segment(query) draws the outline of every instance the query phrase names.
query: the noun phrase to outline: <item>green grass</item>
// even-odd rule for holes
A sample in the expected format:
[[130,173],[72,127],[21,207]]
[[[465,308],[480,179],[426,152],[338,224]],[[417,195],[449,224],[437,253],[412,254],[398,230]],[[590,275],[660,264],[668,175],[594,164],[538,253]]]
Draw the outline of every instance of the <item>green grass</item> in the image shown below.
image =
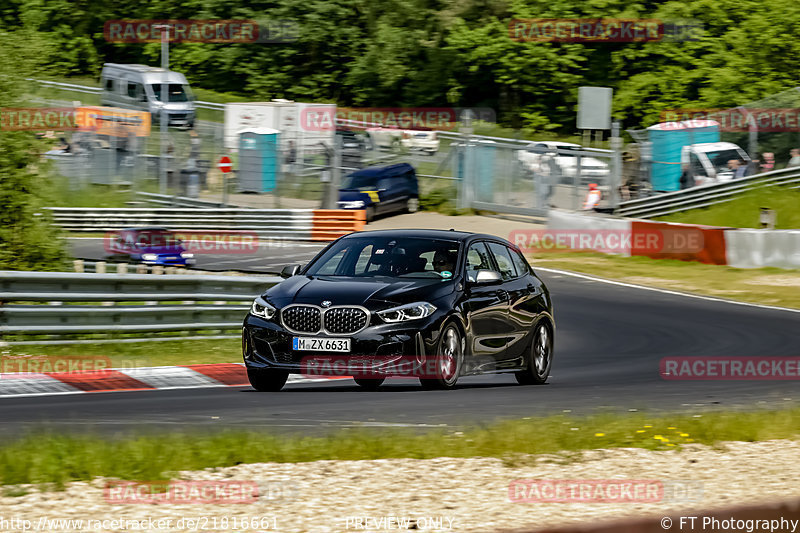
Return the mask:
[[58,207],[104,207],[119,208],[130,207],[127,202],[135,200],[134,191],[118,188],[112,185],[86,185],[72,190],[67,179],[54,179],[54,202],[50,205]]
[[665,221],[720,226],[750,228],[760,228],[759,218],[760,208],[765,207],[776,210],[776,229],[796,229],[800,227],[800,189],[789,189],[777,187],[770,187],[750,191],[730,202],[702,209],[696,209],[663,217],[656,219]]
[[589,252],[554,252],[528,255],[530,262],[534,269],[538,266],[568,270],[626,282],[749,302],[795,308],[800,308],[800,272],[776,268],[738,269],[732,267],[677,260],[661,259],[656,260],[645,257],[625,257]]
[[141,367],[217,363],[242,363],[240,338],[227,339],[191,340],[130,343],[107,343],[64,345],[47,344],[45,340],[41,345],[26,345],[6,347],[0,357],[7,355],[17,356],[22,355],[60,357],[109,357],[113,368],[137,368]]
[[[253,431],[234,431],[145,434],[136,437],[112,438],[93,435],[67,435],[48,432],[36,433],[0,444],[0,485],[37,484],[54,484],[58,487],[70,481],[87,481],[99,476],[135,480],[167,480],[178,471],[231,466],[243,463],[402,458],[426,459],[440,457],[500,457],[510,466],[527,464],[532,454],[565,453],[564,460],[570,460],[570,452],[602,448],[630,447],[663,450],[691,443],[714,445],[724,441],[753,441],[775,439],[794,439],[800,436],[800,409],[774,411],[744,412],[720,412],[691,415],[603,414],[584,417],[555,416],[508,421],[481,428],[465,428],[461,431],[443,430],[423,433],[413,430],[348,430],[322,437],[285,436]],[[8,492],[19,494],[20,490],[9,487]]]

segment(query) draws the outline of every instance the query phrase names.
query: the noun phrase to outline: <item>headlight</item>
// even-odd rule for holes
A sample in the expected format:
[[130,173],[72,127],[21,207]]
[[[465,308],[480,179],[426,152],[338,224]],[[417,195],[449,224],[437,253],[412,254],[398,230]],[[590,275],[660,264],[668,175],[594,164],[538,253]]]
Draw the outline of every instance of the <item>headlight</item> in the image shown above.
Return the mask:
[[431,304],[426,302],[415,302],[417,303],[408,304],[388,309],[377,313],[386,323],[393,323],[424,318],[430,316],[437,308]]
[[349,201],[339,202],[339,204],[343,207],[341,208],[350,209],[359,209],[364,207],[365,203],[364,201],[359,200],[357,201]]
[[182,258],[194,258],[194,254],[192,253],[185,253],[185,252],[180,254]]
[[271,319],[276,313],[276,309],[268,303],[261,297],[257,297],[254,301],[251,308],[251,313],[256,316],[267,319]]
[[142,260],[147,261],[156,261],[158,258],[159,257],[155,254],[143,254],[142,256]]

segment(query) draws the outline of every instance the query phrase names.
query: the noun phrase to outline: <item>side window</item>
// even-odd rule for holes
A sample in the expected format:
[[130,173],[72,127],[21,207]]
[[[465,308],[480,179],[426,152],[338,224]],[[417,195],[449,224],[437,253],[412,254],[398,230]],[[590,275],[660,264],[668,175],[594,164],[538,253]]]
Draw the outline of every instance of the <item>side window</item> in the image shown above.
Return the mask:
[[422,253],[419,257],[424,260],[425,260],[425,264],[423,268],[424,271],[431,271],[434,269],[433,264],[435,252],[433,251],[427,251],[429,252]]
[[518,275],[522,275],[527,274],[531,272],[530,268],[527,262],[521,252],[515,249],[511,248],[510,250],[510,254]]
[[488,246],[494,257],[503,280],[507,280],[515,278],[517,275],[515,267],[509,254],[509,249],[505,246],[499,243],[489,242]]
[[470,281],[475,281],[477,272],[479,270],[492,270],[493,268],[489,253],[484,242],[478,242],[471,245],[467,252],[467,259],[466,263],[467,273],[467,279]]
[[137,98],[137,84],[128,81],[127,86],[127,96],[134,99]]
[[372,256],[373,250],[373,245],[369,244],[362,249],[360,253],[356,262],[355,269],[355,275],[363,275],[366,271],[368,265]]
[[114,88],[114,80],[112,79],[106,79],[105,82],[105,90],[108,91],[113,92]]
[[383,189],[387,190],[393,187],[394,183],[394,179],[387,177],[383,177],[385,178],[380,178],[377,182],[377,187],[379,190]]
[[706,172],[702,164],[699,159],[695,153],[690,153],[690,168],[693,175],[698,176],[705,176]]

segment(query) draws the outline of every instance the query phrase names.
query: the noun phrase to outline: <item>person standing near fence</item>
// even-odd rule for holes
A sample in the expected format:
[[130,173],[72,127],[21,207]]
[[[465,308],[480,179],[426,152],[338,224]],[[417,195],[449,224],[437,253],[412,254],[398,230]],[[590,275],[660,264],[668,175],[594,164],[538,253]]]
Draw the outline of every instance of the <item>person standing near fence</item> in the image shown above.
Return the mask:
[[786,168],[795,167],[800,166],[800,149],[796,148],[790,150],[791,157],[789,161],[786,166]]
[[287,171],[293,174],[295,171],[296,156],[297,152],[294,140],[290,140],[289,139],[285,158],[285,162],[287,166]]
[[774,153],[770,152],[766,152],[762,154],[760,168],[760,172],[768,172],[775,169],[775,164]]
[[593,210],[599,203],[602,197],[602,194],[598,187],[597,183],[589,183],[589,191],[583,205],[583,210]]

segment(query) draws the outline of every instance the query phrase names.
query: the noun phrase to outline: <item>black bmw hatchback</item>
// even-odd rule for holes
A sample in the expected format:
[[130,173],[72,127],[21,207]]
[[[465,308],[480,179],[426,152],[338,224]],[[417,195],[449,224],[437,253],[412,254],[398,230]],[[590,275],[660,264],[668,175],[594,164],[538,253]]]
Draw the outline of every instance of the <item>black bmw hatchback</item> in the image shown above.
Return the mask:
[[243,355],[251,385],[259,391],[280,391],[290,374],[333,377],[352,376],[363,388],[376,389],[388,377],[415,377],[427,388],[452,389],[460,376],[513,371],[519,384],[543,384],[548,379],[553,358],[555,325],[549,292],[517,248],[505,240],[495,236],[443,230],[388,230],[352,233],[331,243],[303,268],[292,264],[281,273],[285,280],[256,298],[243,326]]

